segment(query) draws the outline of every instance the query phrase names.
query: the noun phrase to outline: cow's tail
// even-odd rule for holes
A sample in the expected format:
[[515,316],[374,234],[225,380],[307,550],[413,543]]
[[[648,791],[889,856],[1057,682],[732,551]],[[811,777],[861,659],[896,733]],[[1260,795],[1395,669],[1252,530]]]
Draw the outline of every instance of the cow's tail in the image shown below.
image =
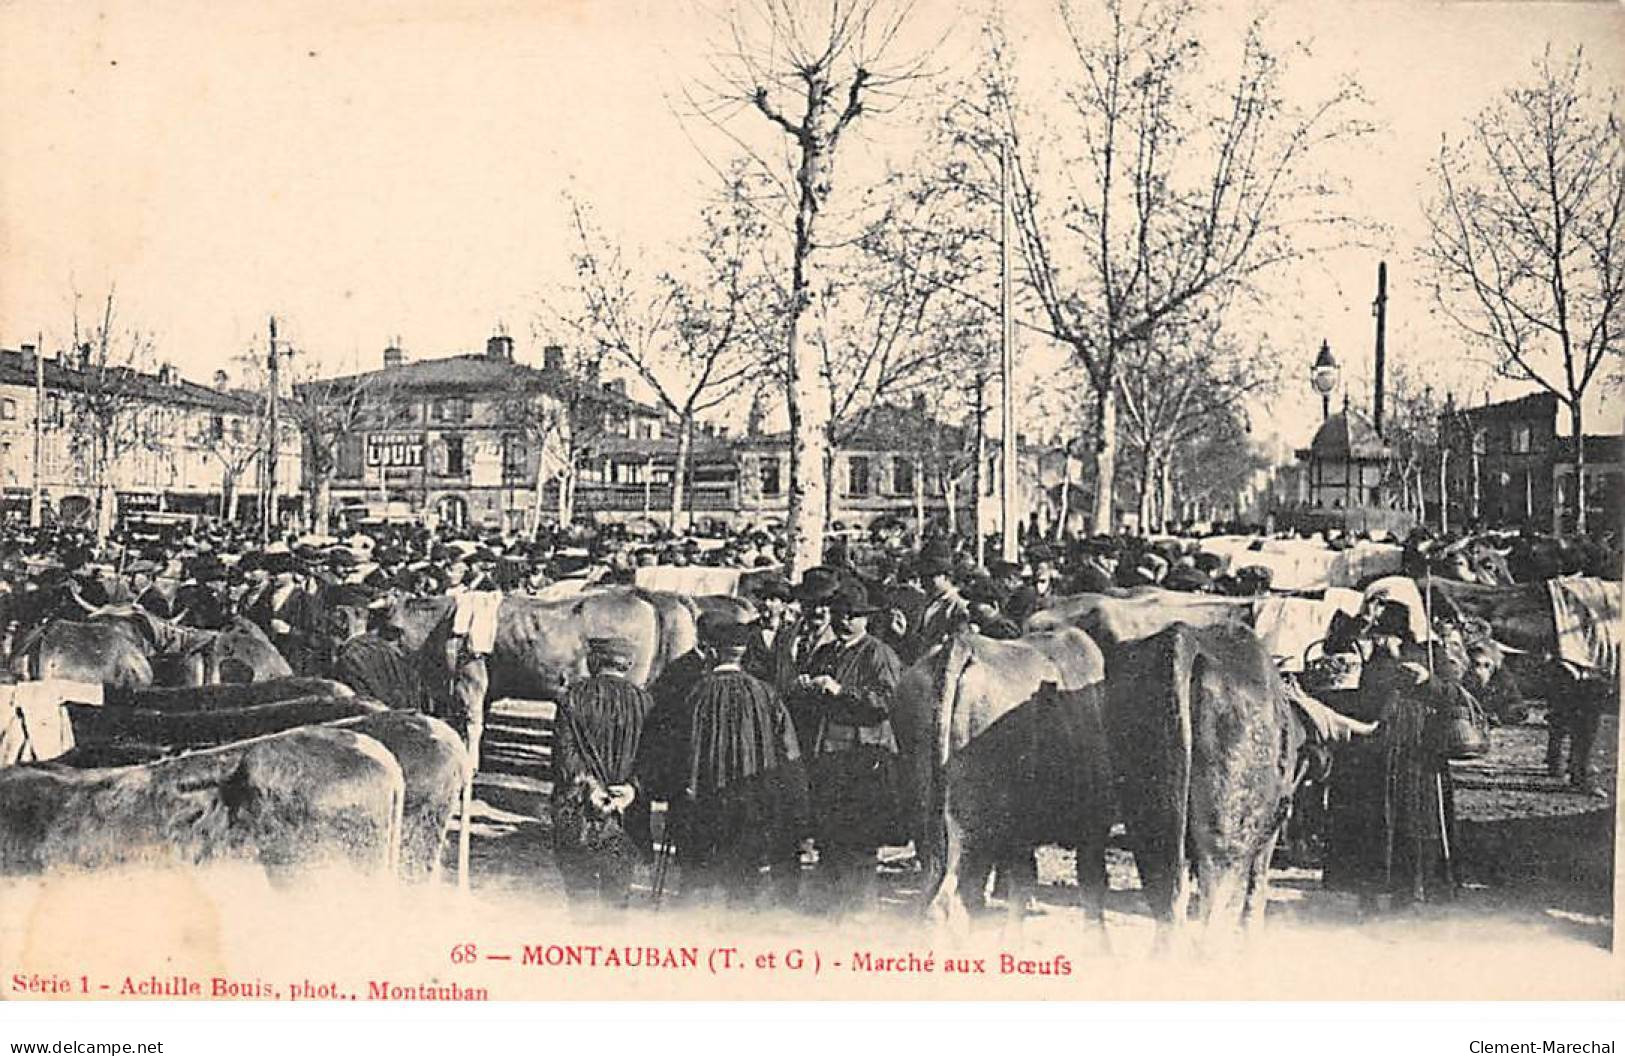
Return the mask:
[[1140,687],[1113,687],[1123,727],[1115,740],[1129,772],[1119,772],[1124,784],[1123,805],[1134,843],[1136,860],[1151,908],[1159,922],[1159,944],[1169,938],[1160,928],[1180,925],[1189,889],[1193,740],[1192,722],[1197,652],[1185,625],[1176,624],[1146,642],[1140,655],[1148,682]]
[[652,608],[655,615],[656,639],[651,656],[649,678],[651,682],[661,674],[671,662],[694,647],[697,641],[696,627],[699,613],[697,605],[688,597],[674,595],[664,599],[645,589],[634,588],[633,595]]
[[946,853],[947,767],[951,756],[954,713],[960,681],[972,658],[971,648],[961,635],[954,634],[940,647],[941,667],[934,686],[938,695],[932,709],[933,721],[929,730],[931,737],[929,744],[921,744],[919,753],[922,776],[923,810],[919,830],[921,837],[920,858],[929,871],[926,891],[933,891],[940,881]]

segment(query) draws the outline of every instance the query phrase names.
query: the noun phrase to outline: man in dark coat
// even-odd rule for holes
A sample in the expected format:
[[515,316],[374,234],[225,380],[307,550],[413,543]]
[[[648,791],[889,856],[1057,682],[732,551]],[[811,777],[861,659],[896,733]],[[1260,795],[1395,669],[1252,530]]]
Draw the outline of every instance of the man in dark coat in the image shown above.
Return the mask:
[[814,652],[796,683],[795,695],[818,720],[809,763],[819,858],[835,901],[860,910],[871,908],[875,897],[876,851],[881,844],[897,839],[899,811],[893,776],[898,749],[889,718],[903,666],[891,648],[867,632],[869,619],[876,611],[861,586],[849,584],[841,589],[831,604],[835,638]]
[[396,710],[428,712],[430,702],[421,673],[399,645],[399,630],[390,623],[387,610],[370,606],[369,592],[359,586],[347,585],[334,589],[329,600],[329,610],[336,626],[342,626],[344,635],[337,649],[331,677],[351,687],[358,695],[374,698]]
[[720,890],[732,906],[750,900],[762,866],[770,867],[781,902],[793,902],[799,876],[798,842],[809,829],[807,780],[790,716],[770,684],[742,669],[751,634],[748,624],[708,626],[707,641],[716,658],[715,667],[695,684],[684,705],[690,722],[676,760],[680,768],[666,779],[683,787],[673,817],[687,890],[698,894]]
[[556,729],[552,806],[554,848],[558,867],[570,900],[619,909],[627,905],[636,850],[622,819],[638,795],[635,765],[645,719],[652,705],[646,692],[626,677],[637,655],[633,642],[618,638],[593,638],[588,641],[588,677],[573,684],[560,704]]

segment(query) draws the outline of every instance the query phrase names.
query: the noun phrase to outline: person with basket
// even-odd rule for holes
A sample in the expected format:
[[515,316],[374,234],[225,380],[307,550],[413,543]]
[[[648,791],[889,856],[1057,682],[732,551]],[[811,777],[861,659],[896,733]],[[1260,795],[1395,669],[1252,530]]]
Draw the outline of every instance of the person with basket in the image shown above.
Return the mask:
[[1358,894],[1363,912],[1373,910],[1386,898],[1396,907],[1453,897],[1455,884],[1451,866],[1454,808],[1448,760],[1482,754],[1488,742],[1476,705],[1457,683],[1436,671],[1424,646],[1418,643],[1410,608],[1403,603],[1388,602],[1369,631],[1369,654],[1362,667],[1358,693],[1359,717],[1377,723],[1377,733],[1341,754],[1331,803],[1334,854],[1325,874],[1328,886]]

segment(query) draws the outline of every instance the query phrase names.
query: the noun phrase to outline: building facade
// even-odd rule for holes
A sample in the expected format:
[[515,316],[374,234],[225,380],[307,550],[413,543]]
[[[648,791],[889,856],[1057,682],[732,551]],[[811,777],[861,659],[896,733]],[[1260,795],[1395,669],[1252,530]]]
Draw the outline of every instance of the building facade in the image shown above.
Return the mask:
[[[659,438],[660,412],[628,398],[617,383],[606,384],[567,371],[562,347],[548,346],[541,369],[515,362],[513,338],[499,334],[489,339],[484,352],[408,362],[398,347],[386,348],[380,370],[319,382],[320,398],[342,402],[357,396],[358,416],[338,435],[330,488],[332,505],[340,523],[391,518],[422,520],[449,526],[526,530],[536,523],[564,517],[566,503],[583,513],[591,509],[592,479],[600,463],[594,448],[618,440]],[[302,397],[315,398],[318,382],[302,387]]]
[[[121,515],[158,514],[257,520],[264,470],[263,397],[231,390],[221,374],[213,387],[191,382],[166,365],[153,373],[91,366],[86,358],[66,354],[40,360],[33,345],[0,350],[0,498],[7,517],[27,517],[36,475],[47,517],[72,523],[86,523],[95,507],[97,487],[96,444],[92,433],[111,420],[104,475]],[[277,471],[283,516],[291,518],[299,513],[300,447],[295,431],[284,428]],[[39,458],[35,458],[36,410],[40,411]]]

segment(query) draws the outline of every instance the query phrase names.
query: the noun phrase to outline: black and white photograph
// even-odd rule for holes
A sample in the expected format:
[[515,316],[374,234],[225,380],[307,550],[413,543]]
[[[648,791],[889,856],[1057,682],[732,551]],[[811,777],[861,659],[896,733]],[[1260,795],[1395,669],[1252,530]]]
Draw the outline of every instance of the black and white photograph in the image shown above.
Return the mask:
[[558,1000],[1619,1000],[1625,992],[1615,946],[1625,376],[1625,6],[1608,0],[640,0],[10,3],[0,17],[0,1000],[469,1002]]

